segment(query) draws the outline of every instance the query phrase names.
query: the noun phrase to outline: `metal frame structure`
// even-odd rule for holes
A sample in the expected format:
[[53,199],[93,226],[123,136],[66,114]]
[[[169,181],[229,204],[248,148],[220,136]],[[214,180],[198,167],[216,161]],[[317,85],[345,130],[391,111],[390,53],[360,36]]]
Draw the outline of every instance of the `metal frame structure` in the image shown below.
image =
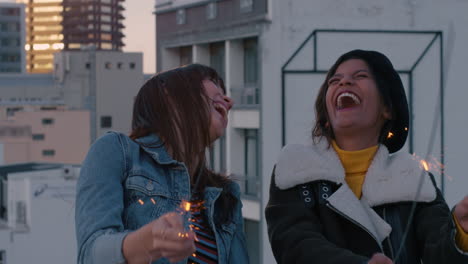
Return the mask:
[[[424,31],[402,30],[358,30],[336,29],[317,29],[312,32],[301,44],[283,65],[281,69],[281,83],[282,139],[282,146],[286,145],[286,75],[291,74],[326,74],[329,69],[319,69],[317,66],[317,53],[318,55],[317,41],[320,33],[331,33],[354,34],[364,33],[373,34],[390,34],[425,35],[434,36],[413,64],[410,69],[397,69],[398,73],[407,75],[409,84],[408,91],[408,99],[410,118],[410,125],[411,129],[409,135],[409,152],[414,153],[414,127],[412,126],[413,120],[413,72],[437,40],[438,40],[440,45],[439,54],[440,70],[439,99],[440,107],[439,111],[440,117],[440,162],[444,165],[444,86],[445,82],[444,77],[444,60],[443,31]],[[287,70],[288,65],[293,61],[305,45],[313,40],[313,69],[307,70]],[[444,192],[445,187],[444,172],[442,168],[440,178],[442,194]]]

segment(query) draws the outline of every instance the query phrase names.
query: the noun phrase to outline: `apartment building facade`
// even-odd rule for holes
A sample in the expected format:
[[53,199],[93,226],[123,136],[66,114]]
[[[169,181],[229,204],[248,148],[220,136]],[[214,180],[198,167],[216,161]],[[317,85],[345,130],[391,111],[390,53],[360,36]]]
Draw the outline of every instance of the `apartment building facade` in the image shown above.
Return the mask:
[[23,4],[11,3],[0,3],[0,74],[9,73],[25,73],[25,68],[26,54],[24,49],[25,41],[25,8]]
[[86,1],[64,0],[16,0],[26,4],[26,31],[27,71],[31,73],[49,73],[53,71],[53,55],[59,51],[64,50],[80,50],[88,47],[92,47],[98,50],[121,50],[124,44],[122,40],[124,36],[122,32],[123,26],[123,9],[122,2],[125,0],[98,0]]

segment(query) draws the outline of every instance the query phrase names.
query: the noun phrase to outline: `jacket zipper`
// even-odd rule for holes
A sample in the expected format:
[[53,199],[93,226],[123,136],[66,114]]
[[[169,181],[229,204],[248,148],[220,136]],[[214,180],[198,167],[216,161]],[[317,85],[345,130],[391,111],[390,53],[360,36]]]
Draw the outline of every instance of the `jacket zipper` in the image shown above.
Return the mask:
[[363,230],[371,237],[372,237],[379,247],[382,254],[384,252],[382,247],[375,236],[367,230],[364,226],[353,219],[342,213],[328,202],[327,201],[326,206],[336,213],[353,223],[358,226]]
[[[391,256],[392,261],[394,258],[394,252],[391,241],[390,240],[390,234],[387,239],[385,240],[387,240],[387,244],[388,244]],[[386,215],[386,208],[383,208],[383,216],[384,220],[388,223]]]

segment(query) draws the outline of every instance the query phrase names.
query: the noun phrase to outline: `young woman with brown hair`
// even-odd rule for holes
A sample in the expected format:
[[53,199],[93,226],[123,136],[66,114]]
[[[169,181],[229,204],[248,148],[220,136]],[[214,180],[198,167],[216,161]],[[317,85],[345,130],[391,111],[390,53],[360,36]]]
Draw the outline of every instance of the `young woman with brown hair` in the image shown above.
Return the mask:
[[[239,186],[230,179],[209,169],[205,160],[205,151],[216,139],[223,135],[228,119],[228,113],[233,104],[232,100],[226,95],[223,81],[212,68],[197,64],[193,64],[158,74],[144,84],[135,99],[131,135],[127,136],[119,133],[108,133],[93,144],[83,164],[77,188],[76,217],[76,231],[78,242],[78,264],[111,263],[248,263],[244,237]],[[187,220],[188,211],[192,217]]]

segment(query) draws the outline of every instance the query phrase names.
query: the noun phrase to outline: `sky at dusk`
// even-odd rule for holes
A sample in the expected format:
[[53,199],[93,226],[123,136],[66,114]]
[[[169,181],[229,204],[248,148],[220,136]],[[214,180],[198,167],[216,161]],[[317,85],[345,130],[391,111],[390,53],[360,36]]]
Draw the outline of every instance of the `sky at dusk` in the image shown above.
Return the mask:
[[124,40],[125,46],[123,50],[127,52],[143,52],[143,67],[144,73],[148,73],[150,74],[155,73],[155,18],[152,12],[154,11],[155,0],[124,0],[124,7],[125,9],[124,14],[125,18],[124,23],[126,27],[123,32],[125,36]]

